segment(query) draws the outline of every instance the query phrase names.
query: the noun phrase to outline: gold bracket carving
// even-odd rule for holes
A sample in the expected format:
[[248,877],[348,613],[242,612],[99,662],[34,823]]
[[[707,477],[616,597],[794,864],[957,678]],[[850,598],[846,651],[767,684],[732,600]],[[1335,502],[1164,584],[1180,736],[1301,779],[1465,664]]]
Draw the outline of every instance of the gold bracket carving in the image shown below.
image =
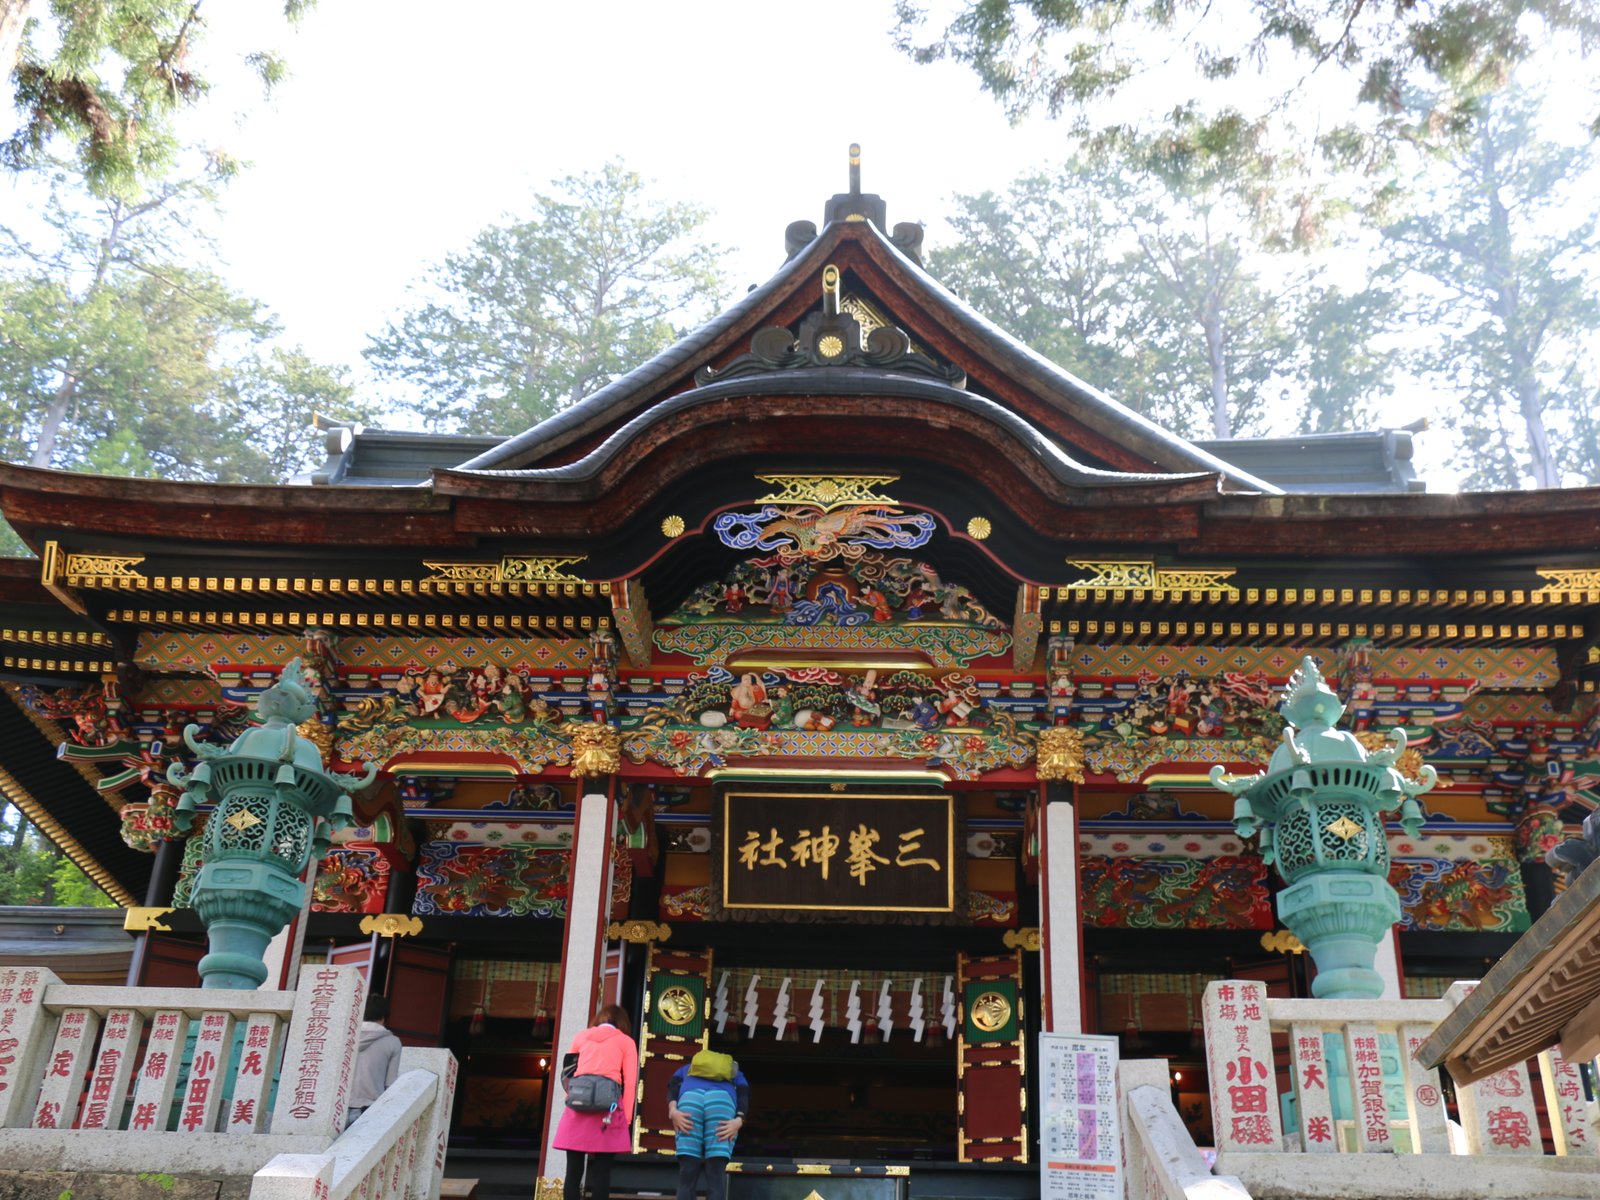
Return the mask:
[[895,505],[897,501],[873,491],[877,486],[895,483],[899,478],[898,474],[878,475],[809,475],[757,475],[759,481],[773,485],[777,490],[753,501],[758,504],[811,505],[828,512],[835,508],[856,505]]
[[1009,949],[1018,949],[1031,952],[1038,952],[1041,948],[1041,933],[1037,927],[1025,927],[1012,930],[1007,930],[1003,937],[1003,944]]
[[131,932],[154,931],[171,932],[171,927],[161,922],[162,917],[177,910],[170,907],[131,906],[125,909],[124,930]]
[[424,927],[421,918],[398,913],[368,914],[361,921],[359,927],[363,933],[389,938],[420,935]]
[[1036,772],[1039,780],[1045,782],[1069,781],[1080,784],[1084,782],[1084,748],[1082,732],[1069,726],[1055,726],[1039,731],[1036,753]]
[[584,583],[589,581],[568,572],[564,568],[586,561],[587,555],[558,557],[503,557],[499,563],[424,561],[423,566],[434,572],[431,581],[478,583]]
[[1545,585],[1531,593],[1535,595],[1548,595],[1560,592],[1577,591],[1600,589],[1600,567],[1574,569],[1536,568],[1534,573],[1547,581]]
[[1226,581],[1236,574],[1236,568],[1158,568],[1153,561],[1107,560],[1068,560],[1068,564],[1091,573],[1064,585],[1065,587],[1163,591],[1218,591],[1237,597],[1238,589]]
[[145,555],[121,555],[70,553],[65,555],[65,560],[60,573],[72,578],[88,580],[113,579],[140,579],[144,576],[136,569],[145,559]]
[[573,723],[569,737],[572,751],[572,765],[570,773],[574,778],[590,778],[614,774],[620,769],[620,736],[616,728],[608,724],[596,722],[590,723]]
[[635,944],[644,944],[668,940],[671,935],[670,925],[640,919],[608,923],[606,934],[607,940],[620,940]]
[[1305,953],[1305,947],[1294,934],[1284,928],[1270,932],[1262,934],[1260,940],[1261,947],[1270,952],[1301,954]]

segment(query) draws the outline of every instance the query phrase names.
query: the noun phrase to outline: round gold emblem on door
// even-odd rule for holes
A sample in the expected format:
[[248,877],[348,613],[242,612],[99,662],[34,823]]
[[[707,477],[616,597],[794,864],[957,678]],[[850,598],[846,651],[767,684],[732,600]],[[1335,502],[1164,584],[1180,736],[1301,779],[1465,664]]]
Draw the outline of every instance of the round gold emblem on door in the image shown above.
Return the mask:
[[658,1001],[658,1009],[664,1021],[675,1026],[685,1025],[694,1019],[698,1006],[694,995],[686,988],[679,986],[673,986],[664,990],[660,995]]
[[1012,1013],[1012,1005],[1006,996],[999,992],[992,991],[981,994],[973,1003],[971,1018],[974,1026],[986,1033],[992,1033],[1001,1030],[1009,1023]]

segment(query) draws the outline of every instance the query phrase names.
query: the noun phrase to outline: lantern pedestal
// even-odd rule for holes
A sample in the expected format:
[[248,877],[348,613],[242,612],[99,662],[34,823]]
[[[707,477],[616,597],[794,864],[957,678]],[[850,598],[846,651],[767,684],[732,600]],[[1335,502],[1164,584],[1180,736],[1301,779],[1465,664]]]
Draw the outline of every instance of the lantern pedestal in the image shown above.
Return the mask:
[[1318,998],[1381,998],[1385,980],[1374,968],[1376,950],[1385,932],[1402,917],[1398,898],[1387,880],[1370,875],[1347,872],[1306,877],[1277,896],[1277,911],[1284,925],[1304,944],[1318,967],[1311,991]]

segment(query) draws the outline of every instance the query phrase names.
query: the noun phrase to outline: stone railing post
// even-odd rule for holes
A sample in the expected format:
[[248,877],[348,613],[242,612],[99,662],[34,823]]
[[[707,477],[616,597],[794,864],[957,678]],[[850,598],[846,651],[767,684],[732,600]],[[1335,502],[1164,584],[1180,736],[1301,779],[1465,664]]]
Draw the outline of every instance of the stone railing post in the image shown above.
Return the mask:
[[0,1128],[28,1127],[34,1115],[33,1101],[39,1092],[44,1060],[55,1031],[56,1019],[44,1009],[44,989],[61,981],[48,969],[8,967],[0,971]]
[[249,1200],[330,1200],[335,1162],[331,1155],[279,1154],[252,1176]]
[[405,1166],[407,1200],[431,1200],[439,1195],[458,1076],[458,1064],[454,1055],[445,1049],[406,1047],[402,1052],[398,1069],[401,1074],[411,1070],[424,1070],[433,1073],[439,1080],[433,1103],[420,1119],[416,1137],[411,1140],[411,1158]]
[[332,1140],[343,1129],[356,1052],[358,1032],[366,993],[366,982],[358,968],[351,966],[309,965],[302,968],[289,1028],[280,1082],[272,1115],[271,1131],[275,1134],[312,1134]]

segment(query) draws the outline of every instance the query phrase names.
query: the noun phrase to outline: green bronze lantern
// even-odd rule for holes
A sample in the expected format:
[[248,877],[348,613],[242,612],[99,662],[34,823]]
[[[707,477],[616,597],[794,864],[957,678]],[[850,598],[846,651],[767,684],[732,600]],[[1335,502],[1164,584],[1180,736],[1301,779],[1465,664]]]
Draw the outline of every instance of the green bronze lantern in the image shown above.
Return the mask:
[[255,702],[260,725],[243,732],[226,750],[196,741],[199,725],[187,726],[184,741],[202,759],[192,772],[177,764],[169,769],[168,780],[184,790],[175,815],[180,832],[190,829],[198,804],[216,804],[205,828],[203,863],[190,898],[208,932],[209,953],[198,963],[203,988],[257,988],[266,979],[265,951],[272,938],[301,912],[309,885],[300,878],[308,864],[327,852],[333,833],[353,822],[349,793],[370,784],[377,771],[372,763],[363,778],[329,775],[318,746],[296,728],[316,715],[316,703],[297,657]]
[[1311,953],[1319,969],[1312,991],[1319,998],[1380,997],[1383,980],[1373,968],[1377,944],[1401,916],[1398,896],[1388,882],[1389,858],[1383,814],[1399,808],[1399,824],[1413,837],[1419,832],[1424,816],[1415,797],[1435,785],[1436,771],[1425,764],[1413,782],[1394,766],[1408,745],[1404,729],[1391,730],[1388,746],[1370,753],[1353,734],[1334,728],[1345,707],[1324,680],[1314,660],[1307,656],[1287,685],[1282,710],[1289,724],[1263,775],[1231,778],[1219,765],[1209,773],[1213,785],[1236,796],[1233,819],[1236,830],[1245,838],[1260,830],[1262,855],[1289,886],[1276,899],[1281,921]]

